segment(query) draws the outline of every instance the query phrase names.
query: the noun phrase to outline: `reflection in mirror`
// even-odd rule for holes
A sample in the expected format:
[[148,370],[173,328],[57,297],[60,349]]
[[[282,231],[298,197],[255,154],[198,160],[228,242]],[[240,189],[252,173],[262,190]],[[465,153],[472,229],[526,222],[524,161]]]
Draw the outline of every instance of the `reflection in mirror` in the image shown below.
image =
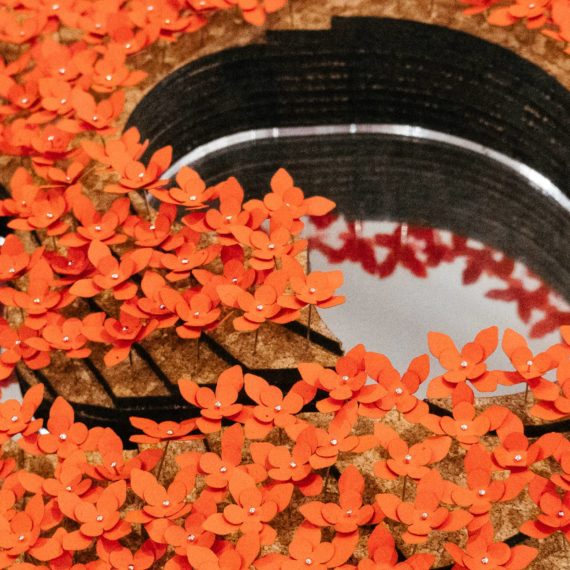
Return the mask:
[[[309,127],[293,130],[264,129],[214,141],[178,161],[177,166],[190,165],[211,185],[235,174],[245,190],[247,200],[264,193],[274,172],[283,165],[307,195],[320,194],[337,202],[337,210],[324,219],[307,220],[305,234],[310,243],[309,262],[312,270],[342,269],[345,276],[346,303],[322,313],[327,325],[348,349],[361,341],[368,349],[385,353],[397,368],[404,371],[410,358],[427,351],[427,334],[431,329],[447,333],[461,346],[472,339],[477,331],[495,324],[502,331],[511,327],[531,339],[533,351],[539,351],[558,340],[558,327],[570,319],[567,242],[569,218],[566,196],[540,174],[493,151],[441,133],[431,133],[410,127],[385,128],[383,133],[348,125],[343,134],[335,128]],[[509,369],[507,358],[498,350],[489,361],[492,367]],[[521,390],[500,387],[500,394]]]

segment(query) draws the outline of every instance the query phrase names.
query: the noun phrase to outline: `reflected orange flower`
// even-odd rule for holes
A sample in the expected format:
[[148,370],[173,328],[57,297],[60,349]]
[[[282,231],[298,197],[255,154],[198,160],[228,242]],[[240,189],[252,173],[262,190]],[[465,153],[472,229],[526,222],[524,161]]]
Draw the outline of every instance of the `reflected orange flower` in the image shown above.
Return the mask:
[[437,471],[432,471],[421,479],[418,485],[415,499],[413,503],[405,503],[397,496],[390,494],[380,494],[376,495],[376,501],[383,514],[389,518],[407,526],[407,530],[403,533],[402,538],[407,544],[416,544],[425,543],[433,531],[453,532],[464,527],[472,520],[473,516],[465,511],[461,510],[451,511],[439,505],[445,494],[445,483]]

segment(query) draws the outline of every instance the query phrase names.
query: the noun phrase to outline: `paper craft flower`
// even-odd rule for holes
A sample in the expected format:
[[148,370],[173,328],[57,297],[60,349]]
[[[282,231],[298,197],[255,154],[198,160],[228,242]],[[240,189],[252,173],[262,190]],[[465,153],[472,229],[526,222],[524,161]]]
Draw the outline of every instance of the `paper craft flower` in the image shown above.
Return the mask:
[[126,194],[134,190],[142,188],[148,190],[163,187],[168,181],[160,178],[168,168],[170,164],[172,156],[172,151],[171,147],[163,147],[155,152],[145,166],[142,162],[132,159],[127,156],[119,156],[113,152],[112,166],[119,172],[120,176],[119,183],[107,185],[104,191],[115,194]]
[[566,492],[561,496],[557,491],[555,484],[550,481],[537,478],[529,485],[529,494],[540,509],[541,512],[535,520],[527,521],[520,527],[521,532],[529,536],[536,538],[545,538],[556,532],[561,532],[570,542],[570,492]]
[[88,258],[97,269],[97,273],[91,278],[82,279],[75,282],[70,289],[71,294],[86,298],[93,297],[104,291],[109,290],[113,292],[113,296],[118,300],[129,300],[137,294],[137,285],[130,280],[132,276],[143,270],[149,263],[152,252],[149,248],[135,250],[129,255],[124,257],[119,261],[113,256],[111,251],[104,243],[97,241],[91,241],[88,252]]
[[244,407],[236,402],[244,383],[243,374],[240,366],[234,366],[221,373],[214,392],[211,388],[197,386],[195,382],[185,379],[181,379],[178,384],[181,394],[186,401],[200,409],[201,417],[196,420],[197,427],[205,434],[217,432],[221,429],[222,418],[236,419]]
[[446,370],[444,374],[431,380],[428,389],[427,395],[431,398],[438,398],[451,395],[458,384],[468,381],[480,391],[490,392],[495,390],[498,382],[498,375],[494,372],[487,370],[485,361],[496,349],[498,342],[498,327],[490,327],[477,334],[473,342],[467,343],[460,352],[449,336],[441,333],[429,332],[428,337],[428,344],[432,353]]
[[144,297],[135,297],[122,305],[123,312],[137,319],[149,319],[157,321],[157,328],[168,328],[174,326],[178,320],[178,315],[167,307],[164,301],[164,296],[170,294],[167,291],[168,287],[164,278],[159,274],[153,271],[145,271],[140,286],[142,293],[144,293]]
[[556,473],[551,476],[551,481],[565,491],[570,490],[570,442],[567,440],[561,442],[559,448],[555,452],[555,458],[558,462],[563,473]]
[[232,534],[240,531],[244,534],[258,534],[261,545],[270,544],[276,539],[276,532],[268,523],[289,504],[294,485],[288,483],[278,484],[269,489],[260,489],[256,487],[254,479],[242,471],[235,470],[229,482],[229,491],[235,503],[225,507],[223,513],[217,513],[210,516],[203,525],[204,530],[223,535]]
[[43,398],[44,392],[44,387],[42,383],[32,387],[25,393],[21,402],[13,399],[7,400],[0,402],[0,442],[5,442],[17,434],[28,436],[38,431],[43,423],[42,419],[34,419],[33,417]]
[[244,209],[249,210],[258,209],[264,211],[267,216],[281,225],[289,227],[292,234],[297,234],[303,229],[303,223],[299,220],[304,216],[324,216],[334,209],[334,203],[326,198],[318,196],[305,198],[303,191],[294,185],[293,179],[285,169],[281,168],[273,176],[270,183],[272,191],[261,200],[250,200],[244,205]]
[[103,538],[97,542],[97,554],[102,562],[107,564],[112,568],[122,568],[136,570],[146,570],[152,567],[154,563],[163,557],[166,551],[166,546],[158,544],[152,540],[148,540],[143,543],[139,549],[134,552],[123,546],[117,541],[110,541]]
[[473,516],[465,511],[461,510],[450,511],[440,505],[445,493],[445,483],[437,471],[431,471],[420,480],[418,484],[414,503],[405,503],[397,496],[390,494],[377,494],[376,502],[383,514],[389,518],[405,524],[407,529],[402,536],[403,540],[410,544],[417,544],[426,542],[430,534],[433,530],[451,532],[464,527],[472,520]]
[[557,384],[554,384],[559,388],[558,396],[553,400],[547,399],[542,401],[538,396],[536,404],[531,409],[531,414],[539,418],[546,420],[557,420],[565,418],[570,415],[570,358],[561,362],[557,370]]
[[318,445],[316,434],[311,430],[306,430],[299,435],[296,443],[291,451],[285,446],[275,446],[266,442],[252,442],[250,450],[254,462],[267,470],[267,474],[272,480],[280,482],[291,482],[305,496],[315,496],[321,492],[323,483],[322,477],[314,472],[310,464],[310,459]]
[[308,522],[319,527],[333,527],[336,532],[345,533],[352,533],[358,531],[359,527],[368,523],[374,515],[374,508],[370,505],[363,505],[363,495],[365,484],[364,479],[356,467],[348,466],[341,475],[338,482],[339,496],[338,503],[323,503],[319,501],[313,501],[304,504],[298,509]]
[[140,342],[154,331],[159,323],[155,320],[145,322],[122,311],[119,319],[111,318],[106,318],[105,313],[92,313],[83,319],[83,331],[86,337],[93,341],[109,344],[113,347],[105,354],[104,361],[107,366],[111,367],[128,358],[133,344]]
[[516,369],[516,373],[511,373],[507,372],[501,375],[501,383],[507,385],[512,385],[522,383],[526,383],[537,399],[551,401],[556,399],[558,395],[558,388],[554,383],[550,382],[542,377],[544,373],[555,367],[555,363],[548,352],[543,352],[539,354],[535,355],[529,349],[526,341],[522,336],[511,329],[507,329],[504,335],[502,344],[504,352],[509,358]]
[[165,529],[164,534],[164,541],[169,545],[173,547],[176,554],[185,558],[189,555],[194,547],[202,547],[210,550],[214,545],[216,537],[213,533],[204,530],[203,524],[207,518],[216,512],[217,505],[213,498],[201,496],[198,500],[194,502],[192,512],[185,517],[183,526],[172,524],[168,524]]
[[402,413],[407,421],[416,423],[428,413],[428,407],[426,403],[418,399],[415,395],[421,384],[427,379],[429,372],[429,359],[427,355],[422,355],[413,359],[406,372],[402,375],[394,368],[386,356],[377,353],[367,352],[365,358],[365,363],[368,376],[376,380],[385,391],[384,395],[376,401],[369,403],[364,403],[359,406],[359,414],[366,417],[375,418],[382,418],[386,413],[395,408]]
[[178,472],[176,477],[167,488],[160,484],[154,475],[146,471],[133,469],[130,480],[133,492],[145,502],[140,510],[132,510],[127,513],[126,520],[131,523],[143,523],[152,539],[156,531],[163,532],[163,526],[158,521],[166,519],[172,521],[188,515],[192,508],[192,503],[187,501],[187,496],[194,488],[194,473],[187,469]]
[[195,570],[248,570],[251,566],[259,552],[260,543],[257,535],[253,534],[249,534],[240,537],[237,541],[235,547],[230,543],[222,543],[220,550],[212,550],[199,546],[193,546],[188,549],[187,559]]
[[41,256],[43,252],[42,247],[34,252],[33,256],[28,255],[25,250],[23,245],[17,236],[13,234],[8,234],[5,239],[4,242],[0,247],[0,281],[9,281],[21,276],[23,272]]
[[44,538],[40,537],[45,508],[41,495],[36,495],[28,501],[24,510],[19,512],[9,521],[0,516],[0,547],[7,562],[15,562],[21,554],[27,554],[41,561],[48,561],[56,558],[63,552],[60,544],[52,538]]
[[299,311],[292,309],[285,309],[277,302],[287,282],[274,272],[252,293],[245,291],[238,285],[221,285],[216,288],[217,294],[222,302],[227,306],[242,310],[243,314],[233,320],[234,329],[241,331],[253,331],[258,329],[264,322],[269,321],[282,324],[296,320],[299,316]]
[[101,537],[111,540],[117,540],[127,535],[131,530],[130,524],[121,518],[119,510],[125,501],[127,488],[125,481],[118,481],[111,484],[103,490],[95,502],[91,502],[83,500],[72,493],[63,493],[58,496],[58,505],[64,515],[75,521],[80,525],[78,530],[69,533],[63,537],[63,546],[65,550],[82,550],[87,548],[91,545],[94,538]]
[[288,257],[282,259],[283,267],[290,276],[290,284],[294,294],[292,295],[281,295],[278,301],[281,306],[293,309],[301,309],[306,306],[309,305],[321,308],[329,308],[343,303],[346,297],[339,295],[335,295],[336,291],[343,283],[343,273],[339,271],[322,272],[318,271],[312,272],[306,275],[297,261]]
[[109,246],[124,243],[127,237],[116,232],[127,218],[130,205],[128,198],[115,200],[109,209],[102,213],[96,211],[90,199],[83,195],[77,195],[73,201],[73,209],[74,215],[80,224],[76,227],[76,231],[60,237],[59,242],[62,246],[75,247],[82,247],[88,245],[93,241],[98,241]]
[[352,433],[357,414],[355,405],[349,405],[336,415],[330,423],[327,429],[319,428],[299,422],[285,428],[288,434],[294,441],[299,441],[299,437],[303,437],[304,431],[309,430],[306,441],[313,441],[315,446],[311,450],[310,464],[315,469],[327,468],[336,463],[339,454],[351,452],[358,453],[374,447],[377,443],[376,437],[372,435],[357,436]]
[[186,339],[199,339],[203,331],[213,330],[216,326],[222,311],[217,306],[213,296],[206,291],[192,290],[188,289],[182,295],[170,289],[164,289],[161,296],[164,300],[164,304],[170,311],[175,312],[183,322],[181,325],[176,327],[176,331],[179,337]]
[[232,233],[237,227],[245,226],[251,229],[257,229],[265,219],[265,215],[262,210],[246,211],[242,209],[244,194],[243,189],[236,179],[232,177],[212,188],[219,200],[219,209],[211,208],[205,212],[193,212],[182,218],[183,223],[192,229],[200,233],[215,232],[219,235],[218,242],[223,245],[232,245],[237,242]]
[[40,337],[39,332],[23,325],[17,329],[12,329],[5,320],[0,318],[0,346],[4,349],[0,356],[0,380],[5,380],[11,376],[18,362],[23,361],[31,370],[40,369],[50,364],[49,343],[44,339]]
[[251,414],[245,421],[245,433],[249,439],[265,439],[274,427],[285,428],[297,422],[295,415],[300,412],[305,403],[303,386],[298,384],[284,396],[280,389],[267,383],[263,378],[250,374],[245,374],[244,379],[245,392],[257,405],[252,408]]
[[462,446],[466,447],[479,442],[482,437],[490,431],[492,422],[489,416],[494,410],[490,409],[476,417],[476,411],[474,405],[474,395],[471,389],[465,384],[459,384],[455,390],[453,396],[453,416],[438,416],[430,414],[425,416],[420,420],[422,424],[436,434],[448,435],[456,439]]
[[45,454],[56,453],[59,457],[66,458],[75,451],[82,448],[86,445],[89,435],[89,431],[86,425],[80,422],[75,422],[75,416],[72,406],[61,397],[57,397],[50,410],[50,414],[46,423],[47,433],[43,433],[37,436],[36,444],[39,451]]
[[297,529],[289,546],[289,557],[278,554],[269,554],[258,560],[254,566],[259,570],[266,570],[277,567],[283,570],[324,570],[338,567],[349,558],[356,544],[354,538],[358,539],[358,533],[344,534],[337,534],[331,542],[322,542],[321,529],[310,525],[303,524]]
[[159,423],[146,418],[138,417],[130,417],[129,419],[132,425],[142,431],[144,435],[137,435],[131,436],[130,441],[138,443],[156,443],[164,441],[187,441],[197,439],[201,439],[201,435],[191,434],[196,428],[196,420],[192,419],[183,420],[179,423],[172,421],[164,421]]
[[196,171],[188,167],[182,167],[177,173],[175,178],[177,185],[167,189],[155,188],[150,190],[152,195],[162,202],[191,209],[201,209],[207,207],[207,203],[214,199],[216,195],[214,188],[207,188],[205,183]]
[[27,275],[28,281],[27,291],[16,290],[10,287],[0,287],[0,302],[8,306],[21,308],[27,314],[24,325],[38,331],[44,327],[51,312],[65,307],[74,301],[74,296],[66,291],[58,291],[55,287],[53,272],[45,259],[40,259],[30,270]]
[[386,527],[382,525],[378,525],[370,535],[367,543],[368,557],[360,561],[357,567],[350,565],[342,566],[340,570],[376,570],[427,570],[432,567],[435,557],[430,554],[414,554],[402,562],[398,562],[398,552],[396,551],[394,538]]
[[377,383],[367,383],[367,375],[365,367],[365,356],[366,352],[364,346],[360,344],[353,348],[345,355],[337,360],[335,370],[327,369],[316,363],[302,363],[297,366],[305,383],[315,388],[324,390],[330,394],[328,398],[317,402],[317,409],[323,413],[338,412],[346,402],[353,401],[358,402],[360,411],[360,404],[374,404],[386,393],[384,388]]
[[511,548],[503,542],[493,542],[493,527],[489,523],[478,534],[470,538],[464,550],[452,543],[446,543],[445,548],[456,563],[457,570],[467,570],[483,568],[491,570],[523,570],[536,558],[538,551],[534,548],[522,544]]
[[52,319],[48,319],[48,322],[41,332],[42,336],[49,344],[50,348],[63,351],[68,358],[86,358],[91,354],[91,350],[85,346],[88,340],[83,333],[83,324],[81,320],[77,318],[73,318],[65,319],[61,316],[56,316]]
[[509,470],[511,479],[520,478],[528,483],[535,477],[534,473],[529,469],[533,464],[546,458],[552,456],[564,437],[560,434],[554,432],[542,436],[531,445],[524,433],[514,432],[507,435],[499,435],[500,439],[500,444],[493,451],[492,458],[497,467]]
[[[381,443],[386,449],[390,457],[385,461],[379,461],[374,466],[374,473],[378,478],[391,480],[396,479],[400,476],[406,476],[417,481],[431,472],[428,465],[441,461],[447,456],[451,443],[451,438],[446,436],[440,437],[427,438],[420,443],[410,446],[394,433],[392,438],[386,443],[384,435],[380,436]],[[382,424],[376,424],[376,435],[380,435]]]
[[182,455],[177,460],[181,466],[191,465],[196,466],[198,472],[204,476],[204,481],[209,488],[208,491],[215,494],[216,498],[225,496],[225,491],[232,477],[235,470],[242,470],[252,477],[256,483],[264,481],[267,475],[264,467],[257,463],[242,465],[242,450],[245,442],[243,428],[238,424],[234,424],[223,431],[221,438],[221,455],[212,452],[208,452],[197,455],[193,453]]
[[479,443],[470,447],[465,457],[465,470],[467,474],[467,487],[452,485],[450,490],[453,503],[466,509],[475,516],[468,526],[469,532],[476,532],[490,520],[488,514],[494,504],[500,501],[509,501],[518,496],[525,484],[523,480],[515,478],[509,478],[505,480],[493,480],[492,476],[494,469],[490,454]]

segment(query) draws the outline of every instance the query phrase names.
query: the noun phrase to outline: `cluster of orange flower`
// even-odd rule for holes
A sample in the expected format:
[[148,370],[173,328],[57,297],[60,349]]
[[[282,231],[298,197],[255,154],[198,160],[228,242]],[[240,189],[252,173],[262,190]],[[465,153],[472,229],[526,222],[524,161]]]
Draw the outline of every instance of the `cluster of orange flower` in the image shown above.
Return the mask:
[[[0,57],[0,95],[4,100],[0,112],[3,119],[0,134],[0,149],[2,153],[34,157],[34,165],[39,175],[48,179],[50,185],[61,186],[80,177],[82,160],[76,142],[78,135],[89,133],[108,135],[115,131],[113,123],[123,109],[125,88],[138,84],[147,76],[145,72],[130,68],[129,59],[157,42],[173,42],[183,34],[195,32],[204,26],[212,14],[218,11],[238,8],[247,22],[262,26],[267,15],[282,8],[287,0],[24,0],[1,0],[0,5],[0,41],[13,46],[7,61]],[[77,160],[67,170],[48,173],[54,160],[73,157]]]
[[[278,171],[271,181],[272,191],[262,200],[243,201],[244,191],[233,177],[209,189],[194,170],[183,168],[176,177],[177,186],[169,187],[160,177],[170,163],[168,148],[155,153],[147,166],[136,161],[145,145],[138,144],[138,133],[132,129],[119,139],[100,147],[94,143],[83,145],[104,169],[119,169],[119,161],[123,162],[122,177],[106,191],[123,194],[142,186],[162,202],[157,214],[148,218],[129,214],[129,198],[117,198],[105,212],[98,212],[77,183],[47,190],[34,183],[24,169],[18,169],[12,178],[12,197],[0,202],[0,213],[11,216],[10,227],[40,235],[57,237],[58,246],[67,248],[66,253],[38,248],[30,256],[17,235],[9,235],[0,249],[0,303],[18,309],[23,321],[16,329],[4,320],[0,324],[0,379],[8,378],[19,361],[36,370],[49,364],[51,351],[63,351],[68,358],[84,358],[90,355],[89,341],[107,344],[106,365],[111,366],[127,358],[133,344],[142,341],[158,328],[175,327],[179,337],[194,339],[232,316],[236,330],[255,331],[265,322],[286,323],[298,319],[304,307],[328,308],[344,301],[334,292],[343,283],[340,271],[314,272],[307,275],[295,257],[306,248],[306,241],[297,238],[303,227],[302,216],[326,214],[335,204],[323,197],[306,197],[284,170]],[[112,296],[118,303],[118,314],[114,318],[103,311],[90,313],[82,319],[66,316],[62,311],[79,298]],[[122,256],[111,249],[123,245]],[[177,222],[180,210],[186,214]]]
[[[331,264],[346,262],[358,264],[364,271],[381,279],[391,276],[400,267],[418,278],[427,278],[431,270],[448,263],[457,263],[460,259],[464,267],[462,274],[462,283],[467,286],[487,277],[502,281],[505,288],[492,288],[485,293],[486,298],[514,304],[519,318],[530,327],[529,338],[540,338],[555,331],[570,320],[570,312],[558,302],[556,293],[525,266],[523,275],[530,277],[530,286],[525,276],[521,278],[517,263],[503,253],[483,244],[473,243],[467,238],[445,230],[392,222],[393,230],[378,231],[372,235],[364,229],[367,223],[345,220],[337,214],[333,213],[311,220],[317,232],[309,239],[309,247],[322,253]],[[533,286],[537,280],[541,283],[537,287]],[[334,232],[328,229],[334,224]]]
[[466,14],[477,14],[488,11],[487,20],[490,24],[500,26],[511,26],[523,20],[528,29],[540,29],[541,33],[565,45],[565,52],[570,53],[570,12],[570,4],[565,0],[458,0],[462,3],[470,6],[464,10]]
[[[14,459],[4,458],[0,470],[0,566],[26,570],[33,567],[120,570],[145,569],[157,564],[171,570],[325,569],[360,570],[428,570],[436,557],[421,551],[402,561],[394,544],[397,533],[406,544],[424,545],[433,535],[467,529],[467,542],[444,544],[457,570],[523,570],[539,555],[535,548],[496,541],[491,516],[496,505],[516,502],[526,488],[537,510],[519,529],[529,537],[544,538],[558,532],[570,542],[570,441],[559,433],[549,433],[529,442],[519,416],[498,404],[477,411],[471,386],[490,389],[496,375],[506,375],[511,382],[528,382],[535,394],[550,398],[550,391],[562,389],[566,395],[537,404],[542,409],[570,413],[570,348],[568,327],[563,330],[566,341],[535,357],[517,334],[507,330],[502,344],[517,371],[505,373],[486,370],[484,361],[497,344],[497,329],[486,329],[460,351],[446,335],[430,334],[429,347],[446,371],[431,381],[428,390],[452,395],[453,413],[449,416],[434,416],[415,394],[430,373],[427,354],[415,358],[402,376],[384,355],[367,351],[361,344],[339,358],[334,371],[312,363],[299,364],[300,380],[286,393],[236,366],[223,372],[213,390],[181,378],[178,388],[190,407],[190,417],[180,422],[131,418],[132,425],[142,432],[131,439],[148,447],[127,459],[120,439],[110,428],[88,428],[74,419],[73,408],[60,397],[53,403],[45,428],[33,416],[43,397],[43,385],[31,387],[21,403],[13,400],[0,403],[0,436],[2,443],[21,433],[18,444],[26,453],[54,457],[50,474],[15,470]],[[411,445],[383,419],[393,409],[427,435]],[[467,478],[460,481],[445,480],[436,466],[460,456]],[[165,477],[164,457],[171,445],[203,439],[175,453],[176,470]],[[351,457],[374,449],[378,459],[365,474],[352,464]],[[540,378],[543,371],[558,368],[558,386]],[[302,413],[314,399],[320,415]],[[286,526],[292,534],[289,542],[277,532]],[[278,539],[283,547],[279,553],[272,546]],[[493,431],[497,439],[484,438]]]

